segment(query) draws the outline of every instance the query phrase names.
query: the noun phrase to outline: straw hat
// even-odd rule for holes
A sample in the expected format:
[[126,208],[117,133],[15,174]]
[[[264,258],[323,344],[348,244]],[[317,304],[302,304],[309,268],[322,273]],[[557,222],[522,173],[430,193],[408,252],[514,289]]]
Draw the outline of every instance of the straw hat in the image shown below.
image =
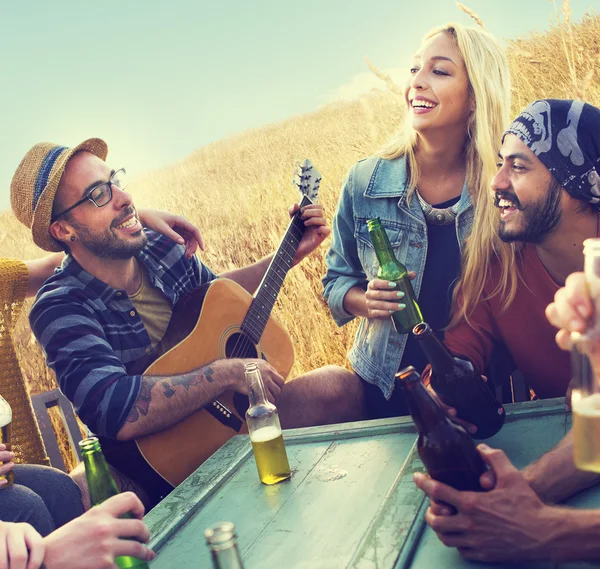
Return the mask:
[[88,151],[105,161],[108,153],[108,146],[103,140],[96,138],[91,138],[73,148],[69,148],[51,143],[40,143],[35,145],[25,156],[16,170],[11,183],[11,206],[16,217],[26,226],[31,229],[34,241],[37,246],[48,251],[62,251],[60,245],[52,237],[49,232],[54,198],[61,178],[68,161],[77,151]]

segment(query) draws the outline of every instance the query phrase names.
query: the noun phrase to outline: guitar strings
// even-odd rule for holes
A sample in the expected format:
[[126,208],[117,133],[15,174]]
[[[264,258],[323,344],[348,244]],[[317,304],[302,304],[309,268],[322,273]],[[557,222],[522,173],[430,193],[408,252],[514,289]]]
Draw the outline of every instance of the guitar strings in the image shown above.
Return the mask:
[[[262,315],[266,317],[265,323],[261,326],[262,330],[253,329],[247,314],[241,326],[241,333],[234,346],[231,357],[236,358],[242,356],[255,345],[247,335],[246,329],[251,330],[259,341],[268,320],[269,315],[263,313]],[[294,247],[296,250],[304,231],[305,227],[299,227],[302,222],[299,214],[300,209],[294,216],[290,223],[289,232],[291,237],[295,239],[297,243]],[[278,256],[280,252],[285,253],[282,247],[276,254],[272,262],[273,268],[280,268],[278,261]],[[283,275],[284,278],[293,261],[293,256],[287,251],[289,258],[286,264],[288,266]],[[262,312],[255,304],[258,298],[258,294],[250,305],[249,314],[252,309],[254,304],[256,307],[255,311]],[[305,195],[300,206],[307,205],[303,202],[311,203]],[[268,267],[266,278],[272,276]],[[277,272],[273,271],[280,279],[283,284],[283,280]],[[265,280],[265,285],[267,284],[267,280]],[[272,308],[269,310],[269,314]]]
[[[245,335],[247,329],[255,335],[259,340],[263,330],[268,320],[268,315],[262,313],[262,317],[267,316],[261,330],[254,327],[249,319],[245,318],[242,324],[241,329],[243,333],[237,340],[232,353],[232,357],[239,357],[245,353],[249,349],[254,347],[254,343]],[[294,223],[291,228],[302,236],[303,231],[298,227],[299,223]],[[253,311],[252,304],[249,311],[257,312],[261,313],[260,309],[255,303],[256,297],[252,303],[255,308]],[[290,265],[294,258],[289,254],[290,258],[287,264]],[[292,236],[299,242],[298,236],[293,235]],[[299,217],[295,217],[293,222],[298,221]],[[277,256],[272,260],[276,263]]]

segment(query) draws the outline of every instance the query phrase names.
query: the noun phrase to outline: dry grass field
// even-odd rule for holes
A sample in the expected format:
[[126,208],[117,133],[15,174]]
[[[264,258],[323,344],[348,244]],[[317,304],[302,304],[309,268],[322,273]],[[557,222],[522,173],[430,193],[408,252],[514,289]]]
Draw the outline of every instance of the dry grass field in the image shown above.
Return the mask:
[[[217,272],[249,263],[275,250],[288,222],[287,209],[298,197],[291,183],[295,162],[308,156],[324,175],[319,196],[328,218],[332,218],[343,177],[354,162],[373,153],[398,127],[402,119],[402,102],[382,84],[382,90],[373,92],[357,101],[329,105],[313,113],[291,118],[281,123],[244,133],[197,150],[181,162],[136,179],[130,188],[137,205],[163,208],[186,216],[201,228],[207,245],[200,259]],[[556,23],[548,32],[512,40],[508,47],[513,79],[514,114],[535,98],[581,98],[600,107],[600,16],[592,13],[577,23],[571,23],[567,1]],[[291,334],[297,354],[292,376],[329,363],[343,364],[354,332],[353,324],[338,330],[321,298],[326,242],[322,250],[290,272],[275,309],[275,316]],[[54,387],[55,379],[46,369],[41,351],[31,334],[25,315],[18,325],[16,339],[18,353],[32,393]],[[0,214],[0,255],[33,258],[43,254],[32,245],[28,232],[7,212]]]

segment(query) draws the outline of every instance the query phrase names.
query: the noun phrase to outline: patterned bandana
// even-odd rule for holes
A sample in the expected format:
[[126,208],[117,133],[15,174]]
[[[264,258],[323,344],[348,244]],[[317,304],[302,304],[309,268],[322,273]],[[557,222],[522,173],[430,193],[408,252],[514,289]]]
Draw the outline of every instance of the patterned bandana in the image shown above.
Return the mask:
[[561,186],[574,198],[588,202],[600,210],[600,109],[581,101],[550,99],[536,101],[528,105],[513,122],[503,135],[512,134],[517,136],[537,157],[548,169]]

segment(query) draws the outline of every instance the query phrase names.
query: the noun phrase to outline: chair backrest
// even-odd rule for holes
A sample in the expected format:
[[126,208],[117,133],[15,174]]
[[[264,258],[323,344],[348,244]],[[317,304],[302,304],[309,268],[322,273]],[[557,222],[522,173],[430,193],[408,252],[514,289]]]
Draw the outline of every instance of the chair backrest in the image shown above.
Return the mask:
[[67,469],[59,448],[55,432],[53,428],[48,409],[57,406],[58,408],[69,439],[70,446],[74,451],[79,461],[81,460],[81,455],[78,443],[82,438],[78,423],[71,403],[58,388],[32,396],[32,404],[41,433],[44,444],[52,466],[67,472]]

